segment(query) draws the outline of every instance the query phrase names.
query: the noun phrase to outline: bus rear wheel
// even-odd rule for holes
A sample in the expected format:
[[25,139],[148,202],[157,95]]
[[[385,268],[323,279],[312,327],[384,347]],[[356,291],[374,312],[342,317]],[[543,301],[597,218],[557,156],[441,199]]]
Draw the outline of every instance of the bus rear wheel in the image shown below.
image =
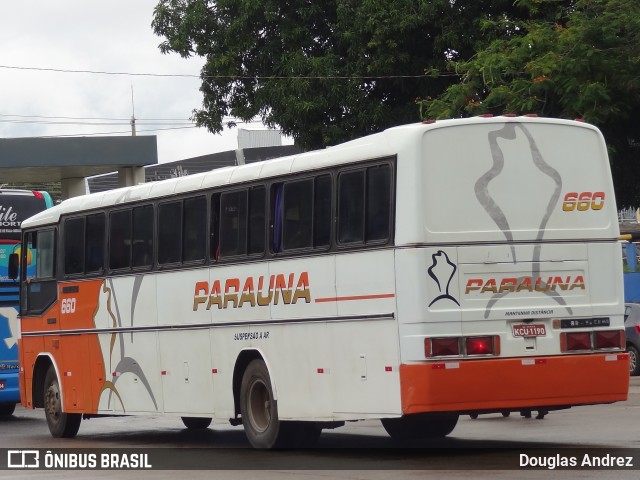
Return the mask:
[[441,413],[424,413],[420,414],[407,415],[399,418],[390,418],[381,420],[383,426],[387,432],[394,440],[401,441],[431,439],[444,437],[451,433],[457,424],[459,416],[457,414]]
[[254,448],[269,449],[273,448],[310,447],[318,440],[322,430],[320,426],[313,422],[291,421],[280,421],[278,417],[277,402],[274,398],[269,372],[263,360],[257,359],[249,363],[243,375],[240,391],[240,410],[245,433],[249,441]]
[[54,367],[50,366],[45,377],[43,403],[47,422],[51,435],[55,438],[70,438],[75,437],[79,429],[82,418],[80,414],[71,414],[62,412],[62,403],[59,383]]

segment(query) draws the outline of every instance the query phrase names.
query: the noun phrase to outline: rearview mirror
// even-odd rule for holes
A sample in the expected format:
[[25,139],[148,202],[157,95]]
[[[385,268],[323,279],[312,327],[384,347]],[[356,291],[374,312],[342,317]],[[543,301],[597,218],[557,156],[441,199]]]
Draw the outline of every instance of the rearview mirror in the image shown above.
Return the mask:
[[8,275],[10,279],[14,280],[18,278],[19,268],[19,256],[16,252],[9,255],[8,270]]

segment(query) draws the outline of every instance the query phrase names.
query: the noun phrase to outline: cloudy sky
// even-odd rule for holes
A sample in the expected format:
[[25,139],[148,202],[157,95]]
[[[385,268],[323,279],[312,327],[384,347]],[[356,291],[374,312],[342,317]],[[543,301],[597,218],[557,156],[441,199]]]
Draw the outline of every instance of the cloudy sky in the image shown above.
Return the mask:
[[[132,88],[138,135],[157,135],[159,162],[167,162],[237,148],[237,128],[215,136],[200,128],[196,128],[188,121],[193,109],[202,105],[198,75],[203,62],[200,58],[184,59],[175,54],[162,55],[157,47],[163,39],[154,35],[150,25],[157,0],[19,0],[3,1],[0,10],[0,138],[110,134],[131,135],[129,120],[132,114]],[[117,72],[152,75],[111,75],[50,71],[50,70]],[[263,128],[261,124],[253,123],[238,128]],[[167,77],[153,75],[186,75],[184,77]]]

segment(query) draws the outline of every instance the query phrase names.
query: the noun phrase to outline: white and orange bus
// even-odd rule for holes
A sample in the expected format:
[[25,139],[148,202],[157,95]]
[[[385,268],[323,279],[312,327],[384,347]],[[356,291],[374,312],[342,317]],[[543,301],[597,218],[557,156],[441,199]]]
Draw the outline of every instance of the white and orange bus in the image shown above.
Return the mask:
[[440,121],[399,127],[324,150],[71,199],[24,222],[22,252],[38,248],[37,272],[22,277],[20,358],[22,399],[26,408],[44,408],[51,433],[56,437],[75,436],[84,415],[176,415],[189,428],[207,428],[214,417],[242,425],[253,447],[312,444],[323,429],[360,419],[379,419],[392,437],[405,440],[449,435],[461,414],[543,411],[626,400],[628,388],[628,356],[624,351],[622,280],[617,212],[605,144],[597,128],[575,121],[507,116]]

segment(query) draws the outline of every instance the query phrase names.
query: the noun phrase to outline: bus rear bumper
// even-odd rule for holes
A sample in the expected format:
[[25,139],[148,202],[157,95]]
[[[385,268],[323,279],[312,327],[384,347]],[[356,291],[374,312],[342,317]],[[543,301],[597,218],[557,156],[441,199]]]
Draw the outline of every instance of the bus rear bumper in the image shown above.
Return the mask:
[[627,400],[629,381],[628,353],[617,353],[557,356],[436,362],[424,364],[402,364],[400,369],[402,409],[404,414],[443,411],[494,411],[543,407],[560,408],[577,405],[608,403]]

